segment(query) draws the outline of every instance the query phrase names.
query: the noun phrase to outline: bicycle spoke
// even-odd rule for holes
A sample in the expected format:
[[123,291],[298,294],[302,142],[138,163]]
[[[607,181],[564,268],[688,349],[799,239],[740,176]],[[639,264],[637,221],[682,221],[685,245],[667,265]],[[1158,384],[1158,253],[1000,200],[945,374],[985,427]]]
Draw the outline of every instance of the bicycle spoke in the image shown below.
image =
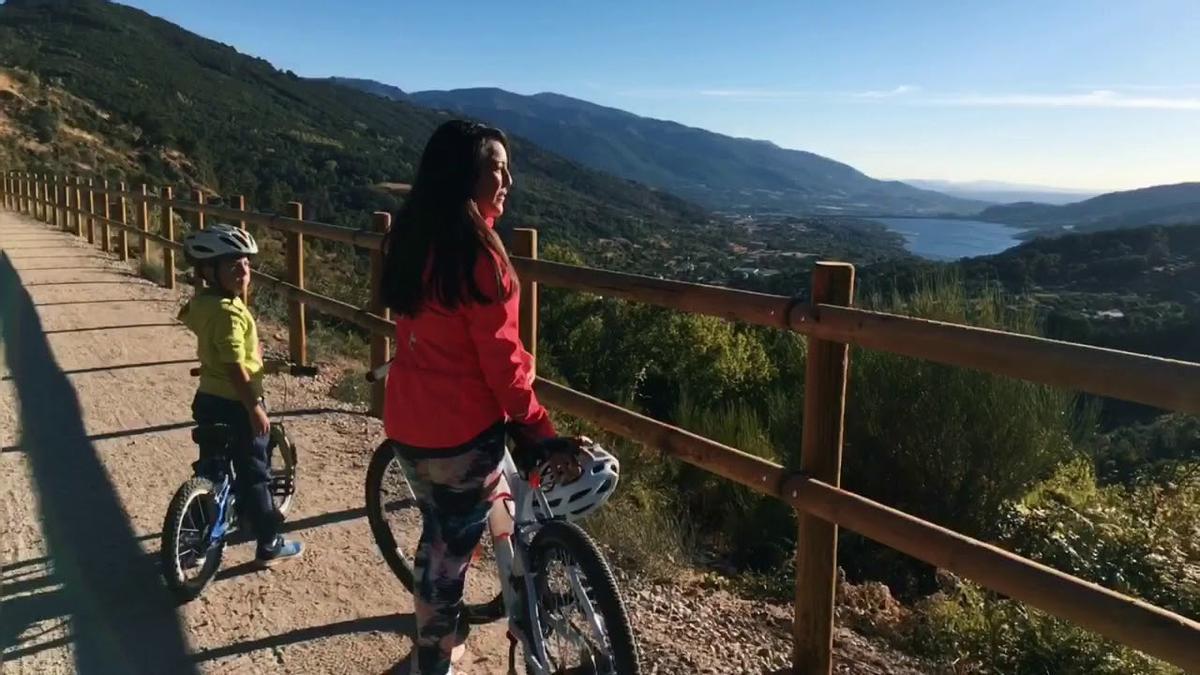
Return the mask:
[[609,645],[602,617],[596,612],[585,580],[575,562],[566,551],[555,550],[541,571],[540,603],[544,611],[540,617],[543,638],[546,642],[549,671],[556,674],[577,673],[611,673],[611,666],[608,655]]

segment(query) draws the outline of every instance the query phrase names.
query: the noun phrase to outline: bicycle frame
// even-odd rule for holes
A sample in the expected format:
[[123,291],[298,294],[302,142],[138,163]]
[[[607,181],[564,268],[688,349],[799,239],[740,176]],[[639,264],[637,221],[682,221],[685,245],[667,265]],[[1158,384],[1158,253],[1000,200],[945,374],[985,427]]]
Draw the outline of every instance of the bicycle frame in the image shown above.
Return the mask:
[[236,498],[232,493],[232,482],[230,476],[226,473],[218,487],[216,499],[217,507],[216,521],[210,534],[208,544],[210,548],[223,540],[228,533],[230,520],[227,516]]
[[[530,482],[522,478],[510,454],[507,449],[499,467],[499,474],[489,499],[492,503],[488,516],[488,528],[492,538],[506,614],[510,620],[519,615],[520,610],[516,603],[518,590],[513,587],[513,579],[524,578],[522,589],[531,624],[528,631],[516,636],[509,630],[509,639],[520,642],[528,655],[532,655],[536,663],[532,664],[537,675],[547,674],[549,661],[540,627],[541,609],[537,601],[537,586],[529,557],[529,548],[534,536],[544,521],[537,516],[533,507],[536,499],[543,514],[550,514],[551,510],[543,492],[536,488],[540,478],[535,474]],[[584,606],[584,611],[592,628],[602,633],[596,614],[576,575],[571,574],[571,582],[575,596]]]

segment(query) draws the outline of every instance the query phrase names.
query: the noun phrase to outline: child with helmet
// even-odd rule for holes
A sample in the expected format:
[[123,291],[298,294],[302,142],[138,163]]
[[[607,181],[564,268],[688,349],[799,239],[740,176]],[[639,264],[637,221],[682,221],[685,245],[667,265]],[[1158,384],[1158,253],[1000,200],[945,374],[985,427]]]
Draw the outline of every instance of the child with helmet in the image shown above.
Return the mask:
[[236,503],[243,521],[251,524],[257,539],[256,562],[261,566],[269,566],[298,558],[305,548],[301,542],[286,539],[279,534],[281,518],[274,508],[270,490],[270,424],[263,397],[263,359],[254,318],[242,299],[248,289],[250,277],[250,258],[258,253],[257,243],[248,232],[227,224],[215,224],[184,237],[183,244],[185,257],[208,286],[196,294],[180,312],[179,318],[197,336],[197,352],[200,363],[199,387],[192,404],[193,416],[198,425],[222,424],[229,426],[234,435],[230,445],[236,479]]

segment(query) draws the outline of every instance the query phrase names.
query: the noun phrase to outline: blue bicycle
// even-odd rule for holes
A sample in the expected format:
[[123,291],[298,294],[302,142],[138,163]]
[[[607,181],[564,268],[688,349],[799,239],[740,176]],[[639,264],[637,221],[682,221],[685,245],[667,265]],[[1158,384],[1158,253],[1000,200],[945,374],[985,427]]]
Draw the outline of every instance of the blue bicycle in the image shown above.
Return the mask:
[[[221,424],[195,426],[191,437],[199,447],[200,459],[193,463],[193,476],[178,489],[171,501],[164,521],[160,551],[162,573],[167,585],[180,601],[187,602],[199,596],[219,570],[227,540],[238,528],[236,497],[233,489],[235,474],[229,451],[231,427]],[[282,424],[272,422],[270,451],[271,463],[271,492],[275,507],[281,517],[286,515],[296,491],[297,449],[288,437]],[[295,365],[284,362],[269,362],[263,367],[266,373],[286,372],[294,376],[314,376],[316,368]],[[192,374],[198,376],[198,369],[193,369]]]

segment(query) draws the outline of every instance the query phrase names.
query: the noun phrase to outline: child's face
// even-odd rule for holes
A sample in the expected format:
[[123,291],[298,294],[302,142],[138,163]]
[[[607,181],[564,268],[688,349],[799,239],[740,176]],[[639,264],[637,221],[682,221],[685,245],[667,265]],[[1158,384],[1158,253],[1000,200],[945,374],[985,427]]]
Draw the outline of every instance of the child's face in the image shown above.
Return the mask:
[[248,289],[250,278],[250,262],[247,257],[225,258],[215,264],[215,275],[218,288],[233,295],[244,295]]

